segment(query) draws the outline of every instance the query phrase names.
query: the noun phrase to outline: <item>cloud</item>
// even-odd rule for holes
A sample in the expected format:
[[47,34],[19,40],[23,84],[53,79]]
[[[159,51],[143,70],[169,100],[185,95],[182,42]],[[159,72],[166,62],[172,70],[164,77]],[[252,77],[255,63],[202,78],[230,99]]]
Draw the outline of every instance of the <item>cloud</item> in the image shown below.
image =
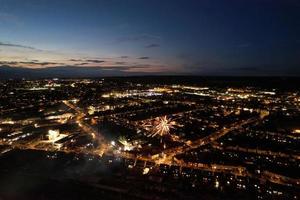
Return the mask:
[[40,62],[38,63],[33,63],[35,64],[44,66],[45,65],[60,65],[64,63],[49,62]]
[[116,65],[109,65],[99,66],[101,65],[90,66],[91,62],[79,62],[71,65],[65,64],[67,63],[51,62],[43,62],[36,60],[32,61],[0,61],[0,66],[18,67],[22,68],[31,69],[37,69],[58,68],[74,68],[78,69],[80,68],[85,69],[83,68],[89,69],[110,70],[127,71],[139,69],[144,69],[153,67],[152,65],[144,64],[133,64],[135,63],[130,64],[126,62],[112,62]]
[[153,48],[160,47],[160,45],[158,44],[152,43],[154,44],[150,44],[146,46],[144,47],[146,48]]
[[115,64],[119,65],[123,65],[127,63],[125,62],[115,62]]
[[110,67],[112,66],[104,67],[88,67],[68,66],[68,65],[53,67],[49,67],[36,69],[20,67],[12,67],[5,65],[0,66],[0,79],[7,79],[11,78],[15,79],[28,78],[47,78],[51,77],[68,78],[74,77],[79,78],[95,77],[112,76],[117,76],[140,75],[145,75],[151,73],[153,75],[151,66],[130,66]]
[[23,45],[10,43],[0,42],[0,46],[13,47],[22,48],[34,50],[39,50],[35,48],[30,46]]
[[64,63],[50,62],[39,62],[36,60],[32,60],[34,61],[0,61],[0,65],[4,65],[17,66],[38,66],[42,67],[40,66],[56,65],[61,65]]
[[85,60],[80,59],[71,59],[68,61],[77,62],[81,62]]
[[94,59],[69,59],[69,61],[74,62],[82,62],[87,64],[92,63],[101,63],[106,62],[104,60]]
[[119,57],[124,59],[125,58],[129,58],[129,56],[121,56]]
[[131,66],[130,65],[126,66],[104,66],[100,68],[103,70],[115,70],[126,71],[136,69],[145,69],[150,67],[152,67],[147,65],[141,66],[136,65]]
[[85,62],[80,62],[82,63],[77,63],[74,65],[78,66],[90,64],[91,63]]
[[106,62],[104,60],[90,59],[84,61],[88,62],[97,63],[101,63]]
[[139,59],[149,59],[151,57],[144,56],[142,57],[137,58]]
[[56,52],[48,50],[38,49],[38,48],[26,45],[13,43],[7,42],[1,42],[0,40],[0,48],[2,47],[6,47],[10,48],[9,47],[22,49],[28,51],[28,50],[31,51],[39,52],[48,53],[52,53],[57,54],[60,52]]

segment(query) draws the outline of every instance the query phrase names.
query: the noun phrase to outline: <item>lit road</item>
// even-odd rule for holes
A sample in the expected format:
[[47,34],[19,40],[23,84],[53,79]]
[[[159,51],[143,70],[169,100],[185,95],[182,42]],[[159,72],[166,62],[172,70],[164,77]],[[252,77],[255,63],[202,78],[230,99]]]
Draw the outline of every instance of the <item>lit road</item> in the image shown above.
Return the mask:
[[[227,134],[232,131],[237,130],[243,127],[244,126],[258,121],[258,119],[256,118],[251,118],[251,119],[240,121],[242,122],[237,122],[232,124],[229,128],[224,127],[224,128],[213,133],[208,136],[199,139],[194,141],[187,142],[183,145],[178,147],[172,148],[167,149],[161,152],[161,154],[166,156],[166,157],[162,159],[167,160],[168,160],[168,162],[172,161],[174,156],[182,154],[189,151],[193,149],[195,149],[213,142]],[[157,154],[152,157],[159,157],[159,154]],[[259,120],[261,120],[260,117]]]
[[83,119],[86,115],[82,110],[81,108],[77,107],[68,101],[64,100],[63,103],[70,108],[76,111],[77,115],[76,120],[76,122],[81,129],[86,133],[90,135],[95,139],[96,139],[102,143],[105,143],[106,141],[104,137],[99,133],[97,132],[99,131],[94,130],[94,128],[85,122],[84,121]]
[[[258,179],[262,181],[269,181],[281,185],[293,186],[300,187],[300,179],[295,179],[274,173],[266,171],[264,171],[259,175],[249,173],[245,167],[239,166],[235,166],[215,164],[210,164],[187,162],[179,161],[176,163],[162,163],[158,164],[152,159],[148,157],[141,156],[135,155],[129,152],[121,152],[115,153],[106,151],[105,155],[119,157],[136,162],[137,160],[142,161],[146,163],[147,162],[155,164],[158,166],[161,164],[179,167],[180,169],[185,168],[207,171],[218,173],[224,173],[242,177],[249,177]],[[18,144],[10,145],[10,148],[17,149],[22,149],[41,150],[49,152],[61,152],[68,153],[85,154],[89,154],[97,156],[101,155],[98,150],[76,149],[72,150],[68,149],[57,149],[53,148],[49,149],[45,149],[42,147],[36,147],[37,143],[33,143],[29,145],[27,144]],[[1,145],[9,145],[2,142]]]
[[[120,157],[128,160],[132,160],[135,164],[137,160],[147,163],[147,162],[155,164],[158,166],[162,165],[160,164],[179,167],[180,169],[185,168],[207,171],[218,173],[224,173],[242,177],[249,177],[258,179],[262,181],[269,181],[277,184],[284,185],[300,187],[300,179],[295,179],[284,176],[266,171],[264,171],[259,175],[249,173],[245,167],[239,166],[235,166],[215,164],[207,164],[201,163],[185,162],[181,160],[177,160],[177,162],[173,162],[171,163],[167,161],[159,163],[154,159],[147,157],[133,154],[129,152],[117,151],[119,152],[106,151],[104,153],[102,149],[90,150],[82,148],[76,149],[67,149],[47,148],[46,150],[44,146],[39,146],[40,142],[34,142],[27,144],[9,144],[2,141],[0,145],[9,145],[11,149],[21,149],[26,150],[26,149],[47,151],[48,152],[61,152],[68,153],[85,154],[89,154],[97,156],[101,156],[103,154],[115,157]],[[7,150],[3,155],[8,152]]]
[[295,179],[281,175],[267,171],[265,171],[262,173],[262,177],[265,179],[266,179],[271,182],[282,185],[294,185],[298,187],[300,187],[300,179]]
[[[134,161],[135,164],[138,159],[140,161],[152,163],[158,166],[163,165],[175,166],[181,169],[186,168],[221,173],[225,173],[243,177],[250,177],[265,181],[269,181],[277,184],[286,185],[293,185],[299,187],[300,185],[300,179],[294,179],[277,174],[266,171],[264,171],[259,175],[249,173],[245,167],[216,164],[209,164],[190,162],[186,162],[176,159],[175,156],[211,143],[222,137],[232,131],[237,130],[248,124],[258,122],[258,118],[252,118],[239,122],[233,123],[229,128],[225,128],[215,132],[208,136],[192,142],[187,142],[182,146],[174,148],[168,149],[162,152],[163,158],[152,156],[153,157],[136,155],[129,152],[119,151],[112,151],[107,143],[101,143],[106,144],[97,149],[84,149],[86,148],[69,149],[61,148],[63,149],[52,148],[48,146],[43,146],[41,141],[36,141],[25,144],[19,144],[16,142],[12,144],[1,141],[0,145],[10,145],[9,149],[25,149],[40,150],[52,152],[76,153],[79,154],[89,154],[98,156],[103,154],[126,159]],[[76,111],[77,115],[76,121],[83,131],[91,135],[94,139],[98,139],[105,142],[104,136],[97,134],[100,137],[95,138],[96,131],[89,125],[83,121],[85,114],[82,110],[71,103],[67,101],[63,101],[64,104]]]
[[300,160],[300,155],[290,154],[280,152],[276,152],[268,150],[254,149],[241,147],[239,146],[229,146],[223,147],[219,145],[213,145],[213,147],[223,151],[233,151],[249,153],[266,156],[273,156],[283,158],[292,158],[298,160]]

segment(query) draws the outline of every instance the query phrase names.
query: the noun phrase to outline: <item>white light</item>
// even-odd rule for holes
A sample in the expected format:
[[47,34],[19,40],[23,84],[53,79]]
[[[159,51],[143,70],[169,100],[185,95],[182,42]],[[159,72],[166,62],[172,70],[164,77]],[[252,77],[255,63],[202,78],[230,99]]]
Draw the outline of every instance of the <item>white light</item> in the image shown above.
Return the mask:
[[144,168],[143,171],[143,175],[145,175],[149,173],[150,169],[148,168]]
[[48,133],[48,139],[51,141],[57,140],[56,139],[59,135],[59,130],[49,130]]
[[219,181],[216,181],[215,183],[215,187],[218,188],[219,186]]
[[111,145],[114,146],[115,146],[115,141],[111,141]]

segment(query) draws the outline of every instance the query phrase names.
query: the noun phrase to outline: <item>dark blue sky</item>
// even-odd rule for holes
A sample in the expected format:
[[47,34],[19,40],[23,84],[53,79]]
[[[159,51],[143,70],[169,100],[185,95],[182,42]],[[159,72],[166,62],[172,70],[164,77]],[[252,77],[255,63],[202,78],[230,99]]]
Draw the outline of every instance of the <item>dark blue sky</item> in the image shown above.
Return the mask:
[[34,68],[60,66],[87,66],[101,67],[105,70],[110,70],[113,76],[115,70],[129,74],[132,72],[156,74],[188,74],[211,75],[300,75],[300,1],[292,0],[226,0],[220,1],[208,0],[118,0],[0,0],[0,65],[19,66]]

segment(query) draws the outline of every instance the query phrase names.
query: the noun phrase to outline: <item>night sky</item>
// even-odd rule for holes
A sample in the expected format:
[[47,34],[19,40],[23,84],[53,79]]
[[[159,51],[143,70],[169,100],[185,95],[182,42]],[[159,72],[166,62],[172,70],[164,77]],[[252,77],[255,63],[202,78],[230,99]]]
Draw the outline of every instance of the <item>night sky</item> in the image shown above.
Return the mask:
[[83,0],[0,0],[0,66],[37,68],[70,66],[85,67],[98,67],[112,75],[121,72],[125,75],[137,74],[202,75],[249,75],[253,76],[270,75],[300,75],[300,1],[296,0],[218,0]]

